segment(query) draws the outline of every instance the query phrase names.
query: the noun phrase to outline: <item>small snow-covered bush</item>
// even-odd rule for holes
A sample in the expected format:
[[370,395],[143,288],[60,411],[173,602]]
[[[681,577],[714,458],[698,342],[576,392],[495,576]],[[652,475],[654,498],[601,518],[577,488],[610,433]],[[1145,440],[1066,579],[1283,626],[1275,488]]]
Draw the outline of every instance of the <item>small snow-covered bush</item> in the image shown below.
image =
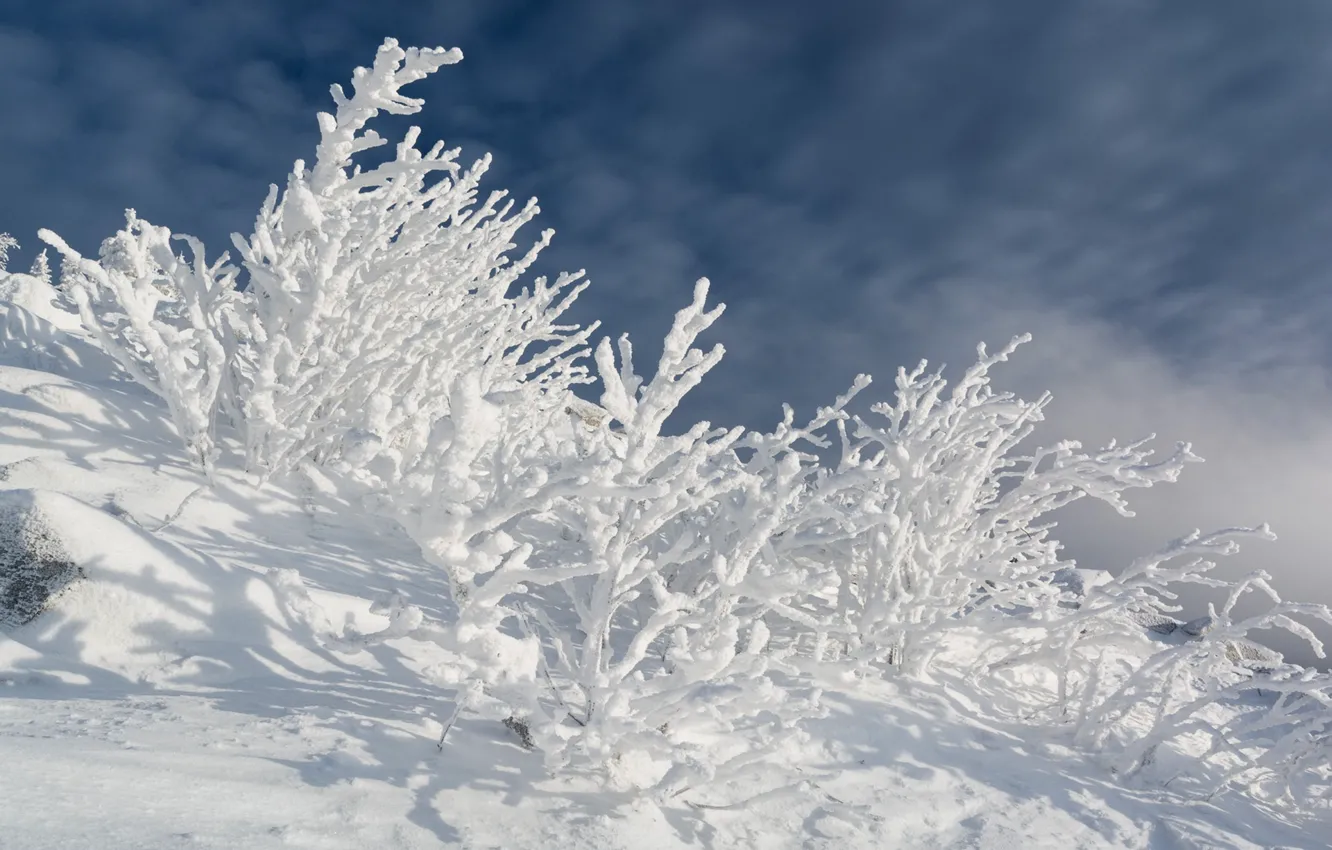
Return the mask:
[[210,471],[216,458],[217,405],[236,355],[236,346],[228,346],[227,320],[235,301],[235,270],[226,264],[226,256],[209,266],[202,243],[190,236],[175,237],[190,247],[191,259],[175,255],[170,231],[139,219],[133,210],[126,211],[126,227],[103,243],[98,261],[88,260],[49,230],[38,234],[64,257],[60,285],[77,310],[84,327],[132,378],[165,400],[178,433],[196,462]]
[[[991,389],[989,371],[1030,338],[1024,335],[991,356],[981,345],[978,360],[950,390],[940,372],[898,370],[894,401],[871,404],[869,418],[847,413],[847,406],[871,384],[865,375],[803,430],[792,427],[792,413],[773,436],[752,435],[738,445],[753,452],[749,465],[781,455],[758,492],[771,494],[774,531],[762,544],[766,555],[791,570],[798,568],[804,592],[769,608],[815,634],[820,656],[870,669],[885,665],[923,674],[950,633],[984,623],[1001,630],[1016,612],[1040,608],[1058,592],[1050,578],[1069,564],[1059,559],[1050,514],[1087,495],[1105,502],[1121,514],[1131,515],[1121,494],[1127,490],[1175,480],[1185,464],[1196,459],[1185,444],[1158,461],[1143,442],[1086,452],[1070,440],[1026,454],[1016,452],[1040,421],[1049,396],[1032,403]],[[793,450],[797,440],[817,448],[840,447],[829,461]],[[775,470],[788,463],[798,487],[784,488]]]
[[609,340],[603,340],[596,353],[606,417],[581,442],[588,483],[579,497],[559,502],[549,517],[563,531],[546,557],[565,603],[554,612],[528,609],[553,644],[555,678],[550,683],[557,707],[540,733],[560,764],[581,758],[614,773],[617,762],[635,753],[658,764],[632,780],[666,799],[706,784],[717,788],[743,778],[752,784],[801,732],[800,721],[818,711],[818,692],[808,687],[799,692],[782,688],[772,674],[795,674],[787,653],[773,646],[761,605],[803,592],[793,587],[774,595],[762,580],[777,565],[764,558],[764,548],[781,522],[782,486],[800,478],[798,461],[776,471],[780,486],[764,491],[765,478],[735,455],[743,429],[716,429],[703,421],[677,436],[664,433],[665,421],[723,355],[720,344],[706,353],[691,346],[724,309],[706,310],[707,280],[697,283],[693,303],[677,314],[651,381],[636,375],[629,340],[620,339],[618,361]]
[[[1324,657],[1322,644],[1296,616],[1332,623],[1332,611],[1327,606],[1283,601],[1260,570],[1232,583],[1207,575],[1215,564],[1202,555],[1232,553],[1240,536],[1272,537],[1266,527],[1184,537],[1156,556],[1140,559],[1112,582],[1096,589],[1086,603],[1094,616],[1069,616],[1105,633],[1107,607],[1126,612],[1166,614],[1174,612],[1172,587],[1188,582],[1225,590],[1226,600],[1192,630],[1199,633],[1156,652],[1134,668],[1090,669],[1075,700],[1079,703],[1077,738],[1092,751],[1109,751],[1117,743],[1116,768],[1127,774],[1136,774],[1152,762],[1159,747],[1191,735],[1207,738],[1208,747],[1192,757],[1220,772],[1213,791],[1240,778],[1252,783],[1257,772],[1277,776],[1287,794],[1304,768],[1328,769],[1308,756],[1328,750],[1327,736],[1332,724],[1327,697],[1332,680],[1283,663],[1280,655],[1253,643],[1252,632],[1280,628],[1306,641],[1318,657]],[[1063,628],[1069,667],[1087,669],[1090,646],[1079,646],[1088,635],[1071,635]],[[1249,616],[1237,616],[1235,607],[1250,594],[1265,598],[1267,607]],[[1283,696],[1271,709],[1261,695],[1264,688]],[[1163,567],[1164,562],[1185,558],[1179,566]],[[1296,698],[1308,701],[1291,713]]]
[[[1229,786],[1274,789],[1275,795],[1303,802],[1332,793],[1332,770],[1326,761],[1332,730],[1332,676],[1285,663],[1279,654],[1255,642],[1254,632],[1280,628],[1307,642],[1323,658],[1323,645],[1297,617],[1332,623],[1332,611],[1325,605],[1284,602],[1261,570],[1235,582],[1211,576],[1216,557],[1235,553],[1242,538],[1272,539],[1272,533],[1265,527],[1187,535],[1151,556],[1139,558],[1121,573],[1080,593],[1063,593],[1037,617],[1023,618],[1006,636],[987,645],[976,667],[1011,683],[1024,682],[1024,706],[1040,708],[1031,676],[1003,679],[1017,671],[1048,671],[1051,720],[1071,726],[1075,741],[1090,752],[1104,755],[1112,769],[1124,776],[1151,775],[1170,781],[1187,775],[1211,795]],[[1178,587],[1192,584],[1224,592],[1224,603],[1209,606],[1209,615],[1181,624],[1174,620]],[[1155,766],[1173,746],[1177,751],[1165,776]],[[1236,608],[1249,597],[1247,608],[1266,602],[1249,616],[1237,616]]]

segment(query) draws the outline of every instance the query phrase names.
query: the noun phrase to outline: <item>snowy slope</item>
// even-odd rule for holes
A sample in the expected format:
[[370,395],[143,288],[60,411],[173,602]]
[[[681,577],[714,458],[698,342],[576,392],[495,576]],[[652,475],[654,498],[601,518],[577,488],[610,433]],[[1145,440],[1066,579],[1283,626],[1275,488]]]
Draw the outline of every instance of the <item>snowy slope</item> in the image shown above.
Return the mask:
[[[556,778],[495,719],[464,714],[441,750],[436,745],[452,694],[421,684],[431,650],[411,644],[332,653],[313,634],[350,616],[364,630],[383,624],[370,610],[374,595],[396,590],[436,613],[446,590],[398,529],[342,502],[334,488],[300,481],[260,488],[224,464],[211,488],[187,464],[160,404],[88,355],[75,327],[5,305],[9,317],[0,365],[0,487],[38,508],[88,575],[41,618],[0,638],[0,849],[50,848],[715,848],[1315,848],[1332,846],[1332,819],[1267,811],[1235,794],[1213,804],[1157,788],[1133,788],[1046,733],[976,719],[978,698],[957,681],[909,685],[864,681],[828,692],[829,717],[813,722],[812,740],[793,756],[793,776],[810,782],[808,797],[760,800],[740,808],[658,807],[569,774]],[[294,570],[312,592],[313,614],[284,570]]]

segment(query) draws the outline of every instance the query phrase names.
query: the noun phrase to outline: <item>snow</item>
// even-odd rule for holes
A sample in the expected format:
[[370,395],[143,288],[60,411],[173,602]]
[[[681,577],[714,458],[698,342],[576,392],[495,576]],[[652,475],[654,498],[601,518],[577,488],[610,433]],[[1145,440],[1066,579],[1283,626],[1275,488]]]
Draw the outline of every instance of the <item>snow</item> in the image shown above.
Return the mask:
[[[702,279],[672,325],[653,375],[638,375],[627,337],[614,344],[560,318],[586,284],[580,273],[524,280],[552,232],[512,255],[537,206],[477,192],[489,157],[464,170],[443,143],[418,149],[419,129],[408,129],[391,160],[358,157],[387,140],[366,125],[381,112],[410,116],[424,105],[399,89],[462,57],[457,51],[405,49],[388,39],[346,92],[336,85],[311,170],[298,160],[283,192],[274,186],[249,236],[234,236],[238,265],[127,210],[125,226],[90,260],[48,230],[38,234],[62,256],[59,292],[43,256],[26,276],[4,270],[12,239],[0,233],[0,513],[5,517],[0,652],[0,848],[875,848],[1311,848],[1332,846],[1332,676],[1286,663],[1252,641],[1276,627],[1319,645],[1303,620],[1332,621],[1332,607],[1283,600],[1262,571],[1231,582],[1210,575],[1216,559],[1274,534],[1267,526],[1189,533],[1113,573],[1083,570],[1062,555],[1050,515],[1084,496],[1130,516],[1129,491],[1173,482],[1197,458],[1186,443],[1160,455],[1143,440],[1086,451],[1071,439],[1034,449],[1028,441],[1051,397],[1027,401],[993,387],[990,373],[1029,337],[1017,337],[952,380],[922,363],[875,391],[867,374],[802,425],[788,406],[772,432],[665,424],[725,351],[692,347],[722,314]],[[1182,582],[1218,591],[1204,618],[1170,604]]]
[[722,799],[659,805],[571,773],[553,775],[496,718],[464,711],[441,750],[441,724],[453,711],[452,691],[426,685],[420,672],[439,660],[423,645],[368,646],[357,652],[332,652],[316,639],[350,618],[361,633],[385,627],[387,618],[370,612],[376,595],[398,591],[422,606],[446,597],[445,582],[397,527],[350,507],[327,482],[256,483],[223,467],[209,489],[181,451],[162,403],[130,385],[0,365],[0,488],[27,492],[89,575],[43,616],[0,639],[0,848],[506,848],[1036,848],[1311,848],[1332,846],[1332,821],[1324,814],[1274,811],[1232,793],[1216,803],[1123,782],[1053,732],[981,719],[984,696],[945,676],[912,684],[865,679],[826,683],[829,712],[790,753],[790,779],[808,783],[805,796],[773,796],[730,809]]

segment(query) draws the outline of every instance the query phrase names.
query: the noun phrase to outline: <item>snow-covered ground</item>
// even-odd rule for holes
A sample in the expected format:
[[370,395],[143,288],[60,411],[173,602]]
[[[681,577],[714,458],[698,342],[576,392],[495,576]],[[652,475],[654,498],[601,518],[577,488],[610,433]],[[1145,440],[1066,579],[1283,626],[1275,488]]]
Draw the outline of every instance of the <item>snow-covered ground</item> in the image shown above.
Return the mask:
[[[224,464],[211,488],[187,463],[161,403],[113,373],[60,313],[9,292],[31,311],[1,305],[0,425],[0,497],[43,521],[87,575],[37,620],[0,637],[0,849],[147,848],[731,848],[1316,848],[1332,846],[1332,818],[1267,809],[1236,793],[1208,802],[1171,789],[1126,784],[1048,731],[982,720],[981,697],[945,676],[930,684],[863,680],[826,694],[830,715],[811,724],[812,739],[791,756],[793,779],[808,779],[811,794],[757,801],[735,808],[649,803],[574,774],[555,777],[498,720],[464,713],[442,748],[436,745],[453,705],[450,691],[425,686],[418,667],[431,663],[427,648],[380,645],[353,653],[330,652],[312,637],[319,617],[376,627],[371,596],[395,590],[435,614],[446,587],[396,527],[343,503],[332,489],[305,483],[259,487]],[[303,607],[286,569],[298,573],[318,610]]]

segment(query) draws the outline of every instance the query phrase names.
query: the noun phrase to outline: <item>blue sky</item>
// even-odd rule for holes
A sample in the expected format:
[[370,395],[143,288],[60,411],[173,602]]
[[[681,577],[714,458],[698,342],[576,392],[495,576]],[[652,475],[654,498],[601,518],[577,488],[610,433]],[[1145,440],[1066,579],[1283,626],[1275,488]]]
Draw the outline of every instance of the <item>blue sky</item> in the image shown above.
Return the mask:
[[701,274],[731,307],[715,335],[729,352],[689,410],[717,421],[770,424],[785,400],[808,412],[866,370],[888,384],[896,367],[924,357],[964,365],[975,343],[1031,330],[1037,339],[999,380],[1015,390],[1056,392],[1049,438],[1161,435],[1163,440],[1191,439],[1209,462],[1178,487],[1137,499],[1143,517],[1128,523],[1094,511],[1071,515],[1066,536],[1089,565],[1111,567],[1188,529],[1271,520],[1282,539],[1230,567],[1268,567],[1292,595],[1332,602],[1325,514],[1332,486],[1332,5],[1316,0],[1091,0],[743,2],[268,2],[186,3],[179,0],[56,0],[5,5],[0,20],[0,227],[25,243],[13,265],[32,258],[37,227],[51,227],[86,253],[117,228],[124,208],[224,249],[228,232],[247,229],[267,187],[314,149],[314,114],[388,34],[408,44],[462,47],[467,59],[417,86],[424,134],[497,159],[487,185],[542,198],[543,224],[558,230],[548,268],[587,268],[593,283],[578,310],[650,351]]

